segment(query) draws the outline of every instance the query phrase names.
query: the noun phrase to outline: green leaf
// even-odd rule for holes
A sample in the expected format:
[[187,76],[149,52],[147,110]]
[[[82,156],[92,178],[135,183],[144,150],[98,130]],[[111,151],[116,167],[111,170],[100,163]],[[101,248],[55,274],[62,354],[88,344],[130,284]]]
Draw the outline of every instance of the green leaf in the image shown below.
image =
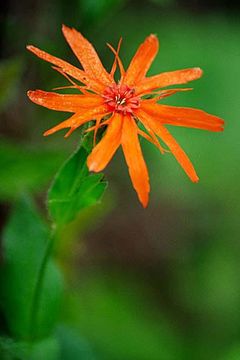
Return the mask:
[[[31,321],[32,307],[35,290],[40,267],[46,248],[47,240],[49,235],[48,231],[30,200],[25,199],[16,204],[15,208],[3,235],[3,266],[0,278],[1,304],[10,332],[18,339],[28,339],[32,337],[31,328]],[[35,334],[38,338],[46,336],[50,333],[55,325],[56,318],[58,313],[62,291],[62,278],[60,273],[53,261],[49,261],[44,278],[42,293],[38,315],[38,325],[35,330]]]
[[62,161],[64,157],[63,152],[57,151],[32,148],[24,145],[20,146],[2,139],[0,142],[0,166],[1,170],[0,185],[0,199],[7,200],[11,200],[19,197],[19,195],[23,192],[39,193],[48,183]]
[[80,211],[85,208],[95,204],[100,200],[106,188],[107,184],[103,177],[103,173],[95,174],[89,173],[86,163],[87,157],[89,153],[88,138],[87,136],[86,139],[69,159],[65,162],[63,166],[57,174],[49,191],[48,198],[48,207],[50,215],[56,224],[60,225],[65,224],[73,220]]

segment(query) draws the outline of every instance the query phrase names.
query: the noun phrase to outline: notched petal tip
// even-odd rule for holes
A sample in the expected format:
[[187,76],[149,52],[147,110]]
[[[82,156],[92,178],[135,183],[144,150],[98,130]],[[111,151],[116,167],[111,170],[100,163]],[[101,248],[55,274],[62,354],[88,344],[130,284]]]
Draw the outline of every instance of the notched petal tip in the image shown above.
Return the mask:
[[74,28],[69,27],[64,24],[62,24],[62,31],[63,33],[70,30],[74,30]]
[[95,170],[95,165],[97,164],[91,161],[87,160],[87,164],[89,172],[97,172],[97,170]]
[[29,90],[28,92],[27,90],[27,95],[30,100],[34,102],[36,101],[36,97],[37,98],[40,91],[41,90]]
[[28,92],[27,90],[27,95],[31,101],[39,105],[42,105],[44,99],[47,98],[47,93],[41,90],[29,90]]
[[30,44],[28,45],[26,45],[26,49],[30,51],[35,53],[36,52],[34,51],[39,49],[34,46],[35,45]]
[[156,41],[157,40],[158,42],[158,38],[157,34],[151,34],[147,37],[151,40]]
[[34,91],[33,90],[29,90],[27,91],[27,95],[30,99],[32,95],[32,94]]
[[149,45],[150,46],[156,47],[155,48],[156,50],[156,54],[158,52],[159,48],[159,42],[158,38],[156,34],[150,34],[146,39]]
[[[61,128],[59,129],[52,128],[48,130],[43,133],[44,138],[45,137],[53,134],[57,131],[62,129]],[[70,129],[64,136],[64,138],[66,138],[75,130]]]
[[51,135],[53,132],[50,130],[48,130],[44,132],[43,135],[45,137]]
[[149,200],[149,196],[148,198],[143,200],[144,199],[139,199],[144,209],[146,209],[148,206]]
[[199,178],[196,174],[196,177],[191,179],[193,183],[198,183],[200,179]]
[[38,56],[39,55],[37,55],[39,51],[42,51],[33,45],[27,45],[26,48],[27,50],[33,53]]
[[195,73],[198,77],[198,78],[202,77],[203,73],[203,71],[200,67],[196,67],[194,68],[195,72]]
[[68,131],[64,136],[65,139],[69,137],[75,130],[76,128],[75,127],[71,127]]

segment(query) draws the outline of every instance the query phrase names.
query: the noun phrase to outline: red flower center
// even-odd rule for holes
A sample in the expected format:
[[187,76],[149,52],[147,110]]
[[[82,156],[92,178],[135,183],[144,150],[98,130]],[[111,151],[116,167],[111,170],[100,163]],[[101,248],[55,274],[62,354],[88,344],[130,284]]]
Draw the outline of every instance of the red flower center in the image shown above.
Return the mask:
[[126,85],[119,85],[115,84],[106,88],[104,92],[103,97],[111,112],[123,112],[124,114],[129,113],[133,113],[134,110],[138,108],[140,103],[140,99],[139,97],[135,95],[135,89],[130,87]]

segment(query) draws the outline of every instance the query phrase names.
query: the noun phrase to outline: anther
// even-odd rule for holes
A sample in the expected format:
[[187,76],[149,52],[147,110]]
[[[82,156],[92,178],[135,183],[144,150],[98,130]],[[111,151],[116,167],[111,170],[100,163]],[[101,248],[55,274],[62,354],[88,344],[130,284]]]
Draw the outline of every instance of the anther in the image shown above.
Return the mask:
[[104,92],[103,97],[110,110],[110,111],[114,111],[121,112],[125,115],[128,113],[133,113],[133,110],[137,109],[139,107],[140,99],[138,96],[134,96],[135,92],[136,91],[132,88],[131,88],[126,85],[114,84],[114,85],[107,87]]

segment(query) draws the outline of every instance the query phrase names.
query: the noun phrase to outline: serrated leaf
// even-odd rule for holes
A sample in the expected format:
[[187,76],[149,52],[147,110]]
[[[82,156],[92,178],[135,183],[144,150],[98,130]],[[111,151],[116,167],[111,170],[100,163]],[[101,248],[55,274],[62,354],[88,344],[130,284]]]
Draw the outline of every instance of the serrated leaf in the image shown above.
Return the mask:
[[89,153],[89,146],[83,143],[77,150],[65,163],[56,176],[48,195],[48,206],[49,212],[54,222],[59,225],[65,224],[73,220],[79,212],[83,209],[99,202],[107,185],[107,184],[102,173],[94,174],[89,173],[86,163],[87,157]]
[[[17,203],[3,234],[3,265],[0,276],[1,306],[5,315],[8,326],[12,335],[19,339],[27,339],[32,338],[31,317],[32,308],[35,289],[40,267],[46,248],[47,240],[49,235],[47,229],[30,200],[25,199]],[[41,338],[48,335],[54,327],[57,315],[62,292],[62,278],[58,268],[54,262],[50,261],[47,267],[43,284],[40,304],[35,331],[35,337]]]

